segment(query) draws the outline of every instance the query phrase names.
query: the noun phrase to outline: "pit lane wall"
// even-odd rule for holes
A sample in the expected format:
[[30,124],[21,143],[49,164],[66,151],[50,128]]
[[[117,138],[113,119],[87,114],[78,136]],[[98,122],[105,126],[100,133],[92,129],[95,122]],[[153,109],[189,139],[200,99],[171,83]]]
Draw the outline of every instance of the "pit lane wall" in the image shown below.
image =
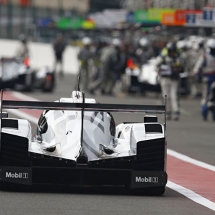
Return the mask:
[[[31,67],[35,69],[38,69],[44,66],[47,66],[51,68],[54,68],[55,60],[52,44],[37,43],[33,42],[29,42],[30,62]],[[77,73],[79,69],[79,63],[77,59],[77,55],[79,51],[79,48],[72,46],[67,46],[63,56],[64,63],[63,67],[65,73],[73,74],[77,74]],[[3,57],[15,57],[17,48],[19,43],[19,41],[12,40],[0,39],[0,58]]]

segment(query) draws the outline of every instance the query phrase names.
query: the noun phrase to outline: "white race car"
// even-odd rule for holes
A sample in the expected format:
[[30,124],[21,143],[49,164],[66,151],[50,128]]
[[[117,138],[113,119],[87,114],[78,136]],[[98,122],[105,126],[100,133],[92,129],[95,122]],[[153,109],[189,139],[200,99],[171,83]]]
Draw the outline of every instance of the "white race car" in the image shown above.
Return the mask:
[[145,64],[139,67],[137,65],[136,67],[132,69],[130,68],[126,68],[125,76],[126,84],[128,87],[128,91],[131,92],[139,92],[143,94],[149,92],[161,92],[160,82],[159,77],[156,71],[155,64],[156,59],[153,58],[150,60]]
[[[103,187],[107,186],[120,187],[124,187],[135,192],[143,194],[163,195],[167,181],[166,164],[166,143],[165,120],[163,124],[158,123],[156,114],[163,114],[165,119],[165,105],[138,105],[116,104],[100,104],[94,99],[84,98],[84,93],[80,91],[73,91],[71,98],[62,98],[55,102],[15,101],[3,100],[1,104],[1,108],[6,109],[39,109],[44,110],[38,122],[37,131],[36,136],[32,138],[32,131],[30,123],[24,119],[20,119],[8,118],[8,114],[1,111],[1,134],[0,157],[0,188],[13,187],[31,188],[35,186],[72,187]],[[130,123],[122,122],[116,126],[111,112],[140,113],[144,114],[143,120],[138,122]]]
[[0,61],[1,65],[0,66],[0,89],[6,89],[8,88],[13,89],[19,91],[32,91],[36,89],[40,89],[44,92],[51,92],[54,90],[55,86],[55,78],[54,71],[47,67],[43,67],[38,70],[37,71],[32,69],[29,65],[29,59],[27,58],[26,57],[25,62],[23,62],[15,58],[1,58]]

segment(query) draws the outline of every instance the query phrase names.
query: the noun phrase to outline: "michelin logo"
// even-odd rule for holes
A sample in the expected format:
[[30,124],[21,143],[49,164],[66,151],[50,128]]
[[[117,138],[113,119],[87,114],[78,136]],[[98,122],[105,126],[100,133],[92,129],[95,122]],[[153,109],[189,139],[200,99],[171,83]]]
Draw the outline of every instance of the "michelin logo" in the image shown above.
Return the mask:
[[135,182],[140,183],[158,183],[158,177],[136,177],[135,180]]
[[13,172],[15,173],[10,172],[6,172],[6,178],[22,179],[28,179],[28,173],[21,173]]

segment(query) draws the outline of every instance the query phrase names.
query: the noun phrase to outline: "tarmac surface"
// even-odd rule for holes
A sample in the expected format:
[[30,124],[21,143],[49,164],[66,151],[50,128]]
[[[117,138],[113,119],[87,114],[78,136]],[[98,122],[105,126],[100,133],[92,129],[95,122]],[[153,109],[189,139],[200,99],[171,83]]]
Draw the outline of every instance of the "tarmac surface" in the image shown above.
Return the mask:
[[[165,194],[159,197],[147,196],[138,196],[128,195],[120,191],[114,191],[108,190],[107,192],[99,191],[83,190],[70,193],[46,192],[38,192],[34,193],[24,192],[12,192],[0,191],[0,215],[8,214],[27,214],[31,215],[42,214],[59,214],[63,215],[70,214],[121,214],[125,215],[130,214],[157,214],[168,215],[176,214],[181,215],[194,214],[196,215],[201,214],[210,215],[215,214],[215,211],[198,204],[175,191],[167,187]],[[167,140],[168,148],[208,164],[215,166],[215,122],[209,119],[208,122],[203,122],[200,113],[200,101],[187,98],[180,98],[181,114],[179,122],[171,121],[167,121]],[[63,97],[70,97],[76,82],[76,77],[73,75],[65,75],[65,77],[57,80],[57,87],[53,94],[44,93],[37,91],[30,93],[25,93],[25,95],[44,101],[53,101]],[[93,96],[86,93],[86,97],[95,97],[97,101],[101,103],[144,104],[161,104],[162,100],[155,95],[150,93],[147,97],[142,97],[138,95],[132,95],[118,94],[114,97],[106,96],[101,96],[98,91],[97,96]],[[136,114],[114,114],[116,122],[129,121],[142,121],[144,115]],[[170,180],[179,178],[183,175],[183,171],[175,174],[175,170],[180,169],[179,166],[172,166],[167,160],[167,174],[169,169]],[[209,191],[204,189],[204,183],[207,183],[207,180],[212,181],[211,190],[215,194],[215,187],[214,178],[207,178],[207,175],[203,176],[203,181],[200,181],[197,189],[201,187],[203,195]],[[159,116],[159,121],[162,122],[163,118]],[[178,184],[183,181],[177,180]],[[214,202],[213,196],[210,200]],[[32,124],[33,130],[36,128]],[[168,160],[172,162],[172,157]],[[195,172],[190,173],[195,176]],[[191,184],[188,188],[192,188]]]

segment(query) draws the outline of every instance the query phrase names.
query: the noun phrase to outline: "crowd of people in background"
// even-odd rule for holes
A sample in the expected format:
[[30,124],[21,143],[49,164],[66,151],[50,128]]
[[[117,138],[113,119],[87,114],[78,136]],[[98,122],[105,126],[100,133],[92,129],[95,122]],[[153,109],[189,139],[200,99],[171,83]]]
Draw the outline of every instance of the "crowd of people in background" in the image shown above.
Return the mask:
[[[213,119],[215,122],[215,36],[208,37],[192,36],[187,37],[176,35],[165,37],[143,31],[135,31],[131,28],[130,30],[121,35],[117,34],[111,38],[105,36],[97,38],[84,37],[82,40],[82,46],[77,56],[80,63],[80,67],[78,75],[80,77],[81,89],[91,94],[95,94],[99,92],[103,95],[114,95],[114,91],[116,83],[120,83],[121,88],[120,90],[125,92],[128,87],[123,79],[127,68],[129,68],[132,74],[135,68],[140,68],[149,63],[152,58],[159,82],[162,97],[167,96],[167,119],[179,120],[180,113],[179,106],[179,88],[181,77],[186,77],[186,82],[185,87],[187,92],[185,94],[192,98],[201,98],[202,104],[202,118],[206,121],[211,110]],[[66,47],[66,43],[63,36],[59,34],[53,45],[53,50],[55,57],[54,71],[58,63],[61,65],[60,76],[63,77],[63,54]],[[17,56],[24,59],[26,55],[29,55],[27,47],[27,41],[24,35],[20,35],[20,45],[17,51]]]
[[184,37],[174,36],[166,40],[157,36],[143,32],[138,35],[134,35],[131,31],[126,35],[110,38],[102,38],[95,40],[92,38],[86,37],[82,39],[83,46],[80,50],[78,57],[80,64],[79,76],[81,77],[81,81],[84,90],[92,94],[99,92],[103,95],[114,95],[114,90],[116,83],[121,82],[122,91],[126,88],[123,84],[123,77],[127,68],[140,67],[148,63],[151,59],[155,59],[154,63],[156,67],[156,70],[161,88],[161,93],[164,97],[166,94],[168,99],[167,106],[167,119],[179,120],[180,113],[179,109],[178,94],[179,81],[181,76],[186,74],[187,80],[188,96],[192,98],[202,98],[202,115],[204,120],[208,120],[208,114],[211,109],[214,122],[215,121],[214,98],[215,72],[215,40],[212,35],[210,38],[195,36]]

